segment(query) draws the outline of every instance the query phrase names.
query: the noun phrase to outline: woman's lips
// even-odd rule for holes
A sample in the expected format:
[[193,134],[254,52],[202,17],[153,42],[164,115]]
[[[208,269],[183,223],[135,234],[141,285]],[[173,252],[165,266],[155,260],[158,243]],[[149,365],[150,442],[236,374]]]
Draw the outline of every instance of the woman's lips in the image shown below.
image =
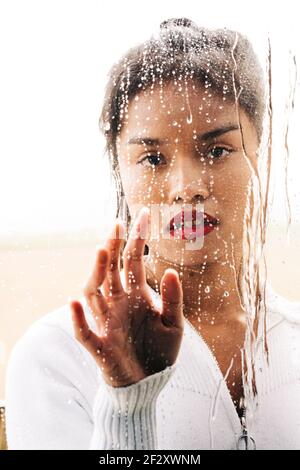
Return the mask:
[[213,230],[215,226],[219,224],[219,220],[214,217],[206,212],[199,211],[193,210],[191,211],[183,210],[171,218],[167,227],[167,231],[173,239],[179,233],[180,238],[188,240],[188,239],[207,235],[209,233]]

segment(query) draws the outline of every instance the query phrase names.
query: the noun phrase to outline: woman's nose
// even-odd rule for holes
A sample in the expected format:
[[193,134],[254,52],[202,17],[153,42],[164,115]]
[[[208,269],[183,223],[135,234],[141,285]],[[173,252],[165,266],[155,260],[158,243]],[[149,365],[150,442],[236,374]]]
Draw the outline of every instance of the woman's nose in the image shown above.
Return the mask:
[[170,205],[177,201],[181,199],[183,203],[189,203],[202,202],[209,197],[209,190],[207,185],[205,181],[197,172],[194,165],[190,168],[186,165],[177,165],[175,164],[173,168],[172,174],[169,175],[169,203]]

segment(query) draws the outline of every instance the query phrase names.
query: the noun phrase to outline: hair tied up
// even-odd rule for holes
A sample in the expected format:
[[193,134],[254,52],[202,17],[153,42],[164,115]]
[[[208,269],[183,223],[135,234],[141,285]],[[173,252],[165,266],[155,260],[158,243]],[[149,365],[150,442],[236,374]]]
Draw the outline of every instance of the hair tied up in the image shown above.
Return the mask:
[[194,29],[198,29],[197,25],[194,22],[187,18],[183,17],[184,18],[172,18],[165,20],[164,21],[160,23],[160,29],[168,29],[169,27],[180,26]]

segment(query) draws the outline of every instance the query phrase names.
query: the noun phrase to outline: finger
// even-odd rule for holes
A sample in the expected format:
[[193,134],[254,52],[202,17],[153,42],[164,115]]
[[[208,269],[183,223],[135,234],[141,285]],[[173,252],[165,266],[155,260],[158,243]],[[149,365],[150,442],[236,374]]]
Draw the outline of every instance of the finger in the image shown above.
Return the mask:
[[87,287],[89,287],[93,289],[101,286],[105,278],[106,274],[106,270],[109,258],[108,250],[104,247],[99,247],[101,248],[97,248],[96,254],[96,258],[94,266],[90,277],[86,286]]
[[109,307],[104,296],[103,295],[100,288],[105,278],[106,274],[107,265],[109,256],[107,251],[104,247],[97,250],[95,266],[86,286],[84,289],[84,295],[95,319],[98,328],[103,327],[109,310]]
[[117,220],[111,233],[106,243],[105,247],[108,251],[109,257],[106,275],[105,279],[103,283],[103,287],[105,295],[116,298],[122,297],[125,293],[121,280],[120,275],[120,271],[119,262],[121,245],[124,243],[125,228],[121,220]]
[[184,324],[183,311],[183,295],[182,288],[177,271],[170,268],[165,270],[165,272],[161,280],[160,287],[161,296],[162,300],[162,322],[167,326],[173,326],[177,328],[183,328]]
[[150,220],[150,213],[148,208],[144,206],[139,213],[136,220],[133,225],[130,235],[125,247],[123,255],[124,259],[123,263],[125,276],[126,289],[130,290],[134,287],[141,287],[146,285],[146,275],[143,257],[146,239],[148,237]]
[[102,349],[102,344],[100,338],[90,329],[85,317],[83,308],[80,302],[76,301],[70,301],[69,304],[71,311],[74,330],[75,336],[78,341],[94,356],[100,354]]

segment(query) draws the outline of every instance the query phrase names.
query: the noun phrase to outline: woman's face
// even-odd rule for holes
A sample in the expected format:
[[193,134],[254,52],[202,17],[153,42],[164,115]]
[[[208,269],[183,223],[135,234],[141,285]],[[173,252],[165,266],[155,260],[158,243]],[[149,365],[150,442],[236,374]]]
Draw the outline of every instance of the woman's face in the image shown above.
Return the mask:
[[[152,254],[175,263],[192,266],[205,262],[226,261],[229,253],[239,257],[242,250],[243,221],[252,166],[256,165],[258,144],[255,128],[242,108],[237,109],[236,104],[227,100],[191,81],[180,89],[174,83],[141,92],[129,102],[128,115],[117,142],[120,170],[125,196],[131,215],[134,219],[142,204],[151,208],[151,229],[153,234],[152,224],[156,224],[155,239],[147,238],[147,243]],[[188,244],[186,239],[182,239],[182,232],[172,237],[166,226],[171,217],[164,218],[167,209],[172,207],[171,215],[176,214],[186,207],[197,207],[204,212],[218,219],[218,223],[210,233],[197,232],[203,242],[187,249]],[[162,208],[160,219],[156,219],[157,209]]]

